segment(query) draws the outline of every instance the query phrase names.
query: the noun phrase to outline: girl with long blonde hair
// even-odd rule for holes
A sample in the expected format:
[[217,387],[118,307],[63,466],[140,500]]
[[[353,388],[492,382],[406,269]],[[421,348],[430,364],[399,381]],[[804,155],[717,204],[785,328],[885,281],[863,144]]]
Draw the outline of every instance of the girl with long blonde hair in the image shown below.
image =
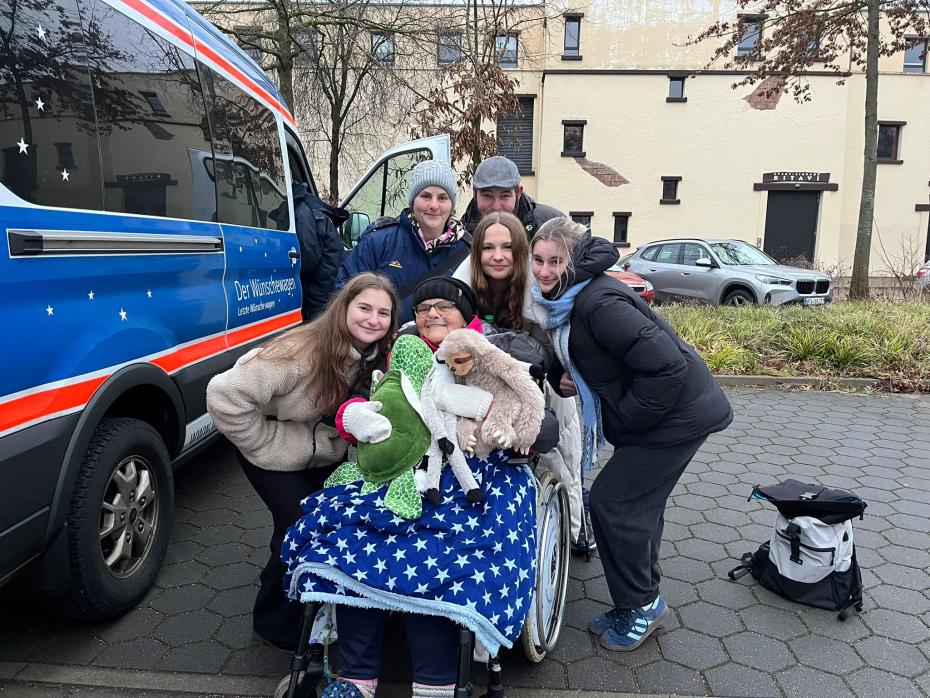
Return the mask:
[[353,394],[367,394],[365,379],[386,357],[395,328],[399,302],[390,280],[373,273],[363,273],[350,280],[334,297],[321,317],[244,354],[231,369],[213,378],[207,388],[207,408],[216,426],[236,447],[244,473],[272,514],[274,527],[270,543],[270,557],[260,577],[261,583],[253,611],[253,628],[259,637],[282,649],[293,650],[300,622],[300,605],[288,602],[283,590],[284,569],[279,557],[285,531],[301,515],[300,500],[317,490],[345,455],[347,443],[339,436],[332,419],[340,405]]

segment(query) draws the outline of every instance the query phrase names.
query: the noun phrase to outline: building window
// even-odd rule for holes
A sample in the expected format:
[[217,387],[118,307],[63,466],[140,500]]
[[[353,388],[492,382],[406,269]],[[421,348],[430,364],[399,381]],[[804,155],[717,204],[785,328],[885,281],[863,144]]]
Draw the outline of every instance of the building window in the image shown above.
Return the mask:
[[903,69],[905,73],[922,73],[926,72],[926,63],[928,44],[928,37],[915,37],[908,39],[908,46],[905,52],[904,63]]
[[679,176],[662,176],[662,197],[659,204],[665,204],[676,205],[680,203],[678,196],[678,185],[682,178]]
[[755,59],[759,57],[759,53],[763,22],[763,17],[759,16],[745,16],[740,18],[741,38],[737,48],[737,57],[751,59]]
[[683,76],[669,76],[669,91],[666,102],[685,102],[688,100],[685,96],[685,82],[687,78]]
[[372,50],[372,54],[376,60],[384,66],[391,67],[395,66],[395,46],[394,35],[391,33],[372,33],[371,38]]
[[295,30],[293,39],[296,45],[295,50],[301,51],[294,59],[294,65],[304,67],[309,67],[314,65],[317,61],[319,57],[319,38],[316,30],[311,29]]
[[460,60],[462,55],[461,42],[461,36],[457,34],[440,34],[438,38],[437,47],[437,64],[441,66],[454,64]]
[[590,229],[593,216],[593,211],[577,211],[573,212],[570,212],[569,216],[573,222],[583,225]]
[[261,64],[262,54],[261,48],[260,26],[237,26],[235,30],[238,44],[242,50],[252,58],[256,63]]
[[900,158],[900,141],[901,131],[906,122],[879,122],[877,153],[877,158],[879,163],[890,164],[900,164],[903,162]]
[[518,37],[514,34],[498,34],[496,37],[495,46],[498,62],[498,66],[502,68],[518,68]]
[[497,124],[497,153],[512,160],[517,166],[520,174],[532,174],[534,106],[535,96],[523,96],[518,98],[518,107],[515,111],[499,117]]
[[613,212],[614,221],[613,240],[615,245],[625,246],[629,245],[628,238],[628,233],[629,219],[631,216],[631,212]]
[[581,120],[572,120],[570,121],[563,121],[563,151],[561,155],[564,157],[585,157],[583,146],[584,127],[587,121]]
[[141,91],[141,94],[148,103],[151,109],[153,114],[161,116],[169,116],[158,95],[154,92]]
[[564,31],[563,60],[577,60],[581,58],[580,45],[580,32],[582,15],[578,14],[564,15],[565,26]]
[[57,169],[60,171],[66,169],[69,171],[75,169],[75,161],[71,142],[56,142],[55,145],[57,156]]

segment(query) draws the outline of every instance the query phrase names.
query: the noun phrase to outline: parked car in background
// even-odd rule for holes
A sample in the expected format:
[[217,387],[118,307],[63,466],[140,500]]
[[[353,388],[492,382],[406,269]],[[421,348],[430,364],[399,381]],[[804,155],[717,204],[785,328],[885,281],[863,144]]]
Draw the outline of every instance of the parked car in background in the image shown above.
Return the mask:
[[918,270],[916,275],[917,287],[920,290],[925,290],[930,289],[930,259],[928,259],[921,269]]
[[651,304],[655,299],[656,295],[652,284],[648,281],[636,274],[625,270],[622,265],[622,262],[618,262],[605,272],[610,276],[622,282],[628,286],[643,299],[646,303]]
[[820,305],[832,300],[832,278],[823,272],[781,265],[757,248],[743,241],[728,239],[704,240],[687,238],[657,241],[643,246],[620,263],[622,268],[646,279],[654,286],[657,300],[694,300],[706,303],[738,306],[750,304],[782,305],[787,304]]

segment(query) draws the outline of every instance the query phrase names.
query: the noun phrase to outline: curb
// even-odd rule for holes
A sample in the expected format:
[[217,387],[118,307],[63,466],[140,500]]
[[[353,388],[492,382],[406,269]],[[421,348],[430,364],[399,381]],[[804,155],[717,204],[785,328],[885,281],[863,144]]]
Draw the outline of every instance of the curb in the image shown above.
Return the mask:
[[722,374],[714,376],[720,385],[730,387],[777,387],[781,386],[798,387],[810,387],[818,389],[831,388],[857,389],[859,390],[871,388],[887,388],[891,386],[887,380],[867,378],[837,378],[815,377],[774,376],[758,375],[732,375]]
[[[126,690],[139,690],[176,696],[221,696],[241,698],[261,697],[266,698],[272,695],[280,679],[254,676],[241,676],[136,670],[87,668],[78,666],[14,662],[0,662],[0,694],[5,686],[15,689],[16,685],[37,688],[55,686],[63,688],[92,688]],[[507,694],[512,698],[672,698],[667,694],[636,694],[580,690],[507,687]],[[410,684],[380,683],[377,698],[410,698]]]

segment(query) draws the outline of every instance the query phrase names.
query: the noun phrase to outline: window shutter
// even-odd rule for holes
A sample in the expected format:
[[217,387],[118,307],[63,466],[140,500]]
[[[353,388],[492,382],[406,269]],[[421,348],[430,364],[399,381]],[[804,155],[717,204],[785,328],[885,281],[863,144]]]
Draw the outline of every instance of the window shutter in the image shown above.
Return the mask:
[[498,153],[512,160],[517,166],[520,173],[528,173],[532,171],[533,135],[533,119],[534,97],[519,97],[520,113],[513,113],[499,117],[497,125],[497,145]]

